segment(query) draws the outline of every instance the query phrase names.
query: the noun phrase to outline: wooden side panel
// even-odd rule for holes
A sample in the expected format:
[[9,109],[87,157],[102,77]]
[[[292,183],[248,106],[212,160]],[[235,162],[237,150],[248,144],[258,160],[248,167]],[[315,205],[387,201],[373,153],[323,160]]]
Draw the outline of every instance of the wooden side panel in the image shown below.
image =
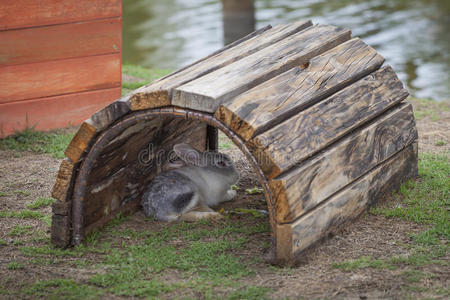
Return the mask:
[[132,203],[139,205],[143,191],[155,175],[163,170],[169,154],[174,144],[181,142],[188,143],[199,149],[205,149],[206,133],[206,124],[194,121],[170,117],[157,117],[144,121],[140,121],[135,125],[127,128],[114,139],[103,150],[89,175],[84,202],[84,212],[83,210],[85,233],[87,233],[95,228],[99,224],[104,224],[103,219],[109,219],[111,214],[115,214]]
[[52,197],[62,202],[66,202],[67,198],[67,194],[71,183],[73,173],[75,168],[75,164],[69,159],[65,158],[61,163],[56,179],[55,183],[52,190]]
[[214,113],[221,103],[230,99],[296,66],[305,64],[314,57],[350,39],[350,31],[332,26],[316,25],[305,29],[255,53],[242,59],[179,87],[175,90],[172,100],[173,105]]
[[[291,118],[252,139],[251,143],[255,149],[256,157],[260,159],[260,165],[268,178],[273,178],[316,153],[348,133],[387,110],[407,97],[408,93],[390,67],[386,67],[367,76],[323,101],[303,111]],[[347,80],[346,76],[341,80]]]
[[295,23],[276,26],[239,43],[238,46],[233,45],[225,50],[217,53],[197,63],[185,68],[151,84],[143,87],[133,92],[130,100],[132,110],[144,109],[161,106],[169,105],[171,94],[173,89],[181,85],[243,58],[244,57],[256,52],[312,25],[311,21],[301,21]]
[[2,68],[0,74],[0,103],[4,103],[27,99],[31,99],[56,95],[92,90],[104,89],[116,87],[120,87],[121,81],[121,58],[120,54],[112,54],[108,55],[95,56],[63,60],[46,62],[40,63],[9,66]]
[[334,193],[352,182],[417,139],[418,137],[411,105],[405,103],[377,119],[368,126],[355,132],[315,158],[308,161],[299,167],[271,181],[270,186],[276,201],[277,221],[281,223],[291,222],[315,207]]
[[17,130],[22,130],[28,127],[34,126],[36,130],[44,130],[60,128],[79,124],[93,113],[119,97],[121,93],[121,87],[116,88],[79,93],[24,101],[0,104],[0,134],[3,136],[13,133]]
[[290,253],[283,253],[284,257],[277,257],[281,260],[291,259],[297,257],[301,252],[327,236],[331,232],[337,231],[345,224],[351,221],[360,215],[369,205],[373,205],[383,196],[399,188],[402,183],[411,178],[417,176],[417,143],[415,142],[384,163],[325,202],[309,213],[305,215],[295,222],[291,224],[278,225],[278,231],[292,234],[292,240],[277,239],[277,248],[286,249],[291,249]]
[[329,96],[379,68],[385,60],[377,52],[359,39],[355,38],[336,47],[319,56],[312,58],[308,65],[296,67],[223,104],[215,116],[227,125],[242,138],[246,141],[255,136],[293,116],[307,107]]
[[70,209],[71,207],[69,202],[55,202],[52,206],[52,213],[53,211],[51,230],[51,242],[55,245],[59,247],[64,248],[70,245]]
[[[103,20],[97,20],[86,22],[65,24],[52,26],[37,27],[18,30],[0,31],[0,66],[23,64],[87,56],[115,53],[119,53],[121,49],[121,19],[118,18]],[[36,70],[31,65],[29,68]],[[25,77],[21,80],[28,80]],[[1,68],[0,72],[4,72]]]
[[55,24],[75,22],[95,19],[99,19],[122,16],[122,0],[116,0],[38,0],[2,0],[0,7],[0,30]]

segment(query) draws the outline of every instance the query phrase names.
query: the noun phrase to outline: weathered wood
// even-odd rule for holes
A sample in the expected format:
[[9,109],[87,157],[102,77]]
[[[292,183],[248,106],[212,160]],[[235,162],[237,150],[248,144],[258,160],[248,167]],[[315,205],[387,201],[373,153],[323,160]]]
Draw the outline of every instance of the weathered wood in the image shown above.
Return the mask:
[[100,110],[94,113],[90,118],[88,122],[99,132],[103,130],[112,124],[120,118],[124,116],[130,111],[129,96],[125,96],[113,102],[107,106]]
[[344,189],[329,199],[314,210],[300,218],[300,219],[291,224],[278,225],[278,229],[288,235],[290,231],[293,240],[278,240],[279,245],[276,248],[286,248],[292,250],[286,258],[291,261],[303,251],[332,232],[338,231],[342,226],[356,218],[369,206],[378,201],[381,197],[390,193],[398,189],[402,183],[417,175],[417,143],[413,143],[386,162],[379,166],[359,180]]
[[151,84],[140,88],[133,92],[130,99],[131,109],[138,110],[170,105],[170,100],[173,89],[179,86],[232,63],[273,44],[312,25],[311,21],[302,21],[286,25],[280,25],[262,32],[258,35],[232,44],[232,46],[227,46],[227,51],[221,51],[188,67],[183,69],[161,79]]
[[384,60],[375,50],[356,38],[340,45],[321,55],[314,58],[306,65],[294,68],[233,99],[223,104],[215,115],[242,138],[247,141],[252,137],[265,131],[294,115],[309,106],[321,100],[379,68]]
[[65,152],[66,157],[70,159],[73,163],[77,163],[81,158],[83,153],[87,148],[96,134],[97,134],[96,128],[87,122],[83,122],[79,129],[69,144]]
[[20,131],[32,127],[36,130],[44,130],[62,128],[69,126],[79,125],[96,111],[120,97],[121,93],[121,87],[106,89],[62,95],[22,101],[0,104],[0,134],[8,135],[15,133],[16,130]]
[[367,126],[354,132],[316,157],[272,180],[268,183],[276,200],[277,222],[282,223],[291,222],[311,210],[334,193],[357,179],[370,170],[406,147],[418,138],[411,104],[404,103],[376,119]]
[[[12,102],[18,100],[33,99],[43,97],[93,90],[120,87],[121,83],[121,74],[119,71],[121,67],[121,54],[109,54],[103,55],[44,62],[31,64],[16,65],[3,67],[0,73],[0,103]],[[23,78],[27,80],[18,80],[18,78]]]
[[206,148],[214,151],[218,150],[219,146],[218,145],[218,139],[219,139],[218,135],[218,131],[215,127],[211,126],[207,126],[207,143]]
[[116,0],[63,1],[59,0],[1,0],[0,11],[0,30],[55,24],[75,22],[96,19],[100,19],[112,17],[120,17],[122,10],[122,0]]
[[63,216],[69,216],[70,214],[70,212],[71,202],[65,202],[57,201],[52,204],[52,213],[55,214]]
[[88,177],[83,211],[85,228],[94,228],[96,224],[103,224],[103,219],[108,219],[124,207],[128,207],[128,203],[139,203],[142,194],[148,183],[156,174],[162,170],[167,161],[168,155],[174,144],[181,142],[187,142],[200,149],[204,149],[206,138],[206,124],[178,118],[168,117],[158,117],[144,121],[141,121],[123,131],[105,147],[95,162]]
[[71,58],[96,55],[116,53],[120,53],[121,49],[121,18],[96,20],[85,22],[55,25],[54,26],[34,27],[21,30],[16,30],[0,31],[0,66],[23,64]]
[[56,214],[53,214],[52,218],[51,235],[51,242],[58,247],[63,248],[65,248],[70,245],[70,217],[68,216],[64,216]]
[[72,179],[72,175],[75,169],[75,165],[68,157],[62,160],[51,195],[54,198],[62,202],[66,202],[67,198],[67,194],[71,184]]
[[351,131],[377,116],[406,98],[408,94],[390,67],[386,67],[369,75],[326,99],[259,135],[254,138],[249,142],[265,173],[268,178],[273,178],[316,153]]
[[298,65],[304,65],[312,58],[350,39],[350,30],[330,26],[316,25],[305,29],[255,53],[240,60],[181,86],[175,89],[172,101],[173,105],[209,112],[214,112],[222,102],[229,100],[250,89]]

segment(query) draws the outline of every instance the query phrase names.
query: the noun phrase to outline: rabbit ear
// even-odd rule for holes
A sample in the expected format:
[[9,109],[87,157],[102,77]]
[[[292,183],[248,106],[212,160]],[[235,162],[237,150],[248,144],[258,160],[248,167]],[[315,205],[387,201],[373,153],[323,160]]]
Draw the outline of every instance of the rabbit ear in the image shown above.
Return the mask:
[[184,144],[178,144],[174,145],[173,149],[174,151],[181,160],[188,164],[202,167],[203,166],[202,157],[202,152],[199,151],[190,145],[186,144],[182,143]]

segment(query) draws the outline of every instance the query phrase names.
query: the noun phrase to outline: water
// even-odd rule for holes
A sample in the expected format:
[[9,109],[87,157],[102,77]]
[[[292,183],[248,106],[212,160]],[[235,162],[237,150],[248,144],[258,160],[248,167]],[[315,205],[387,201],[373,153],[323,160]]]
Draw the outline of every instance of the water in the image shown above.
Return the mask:
[[[440,101],[450,99],[450,1],[404,0],[367,0],[363,1],[335,0],[261,0],[255,2],[256,29],[269,24],[273,25],[304,19],[312,19],[314,23],[330,24],[350,28],[355,36],[360,37],[386,58],[386,63],[392,65],[400,78],[407,86],[411,93],[417,97],[434,99]],[[205,56],[223,46],[222,6],[220,0],[124,0],[123,17],[123,63],[136,64],[153,68],[176,69]]]

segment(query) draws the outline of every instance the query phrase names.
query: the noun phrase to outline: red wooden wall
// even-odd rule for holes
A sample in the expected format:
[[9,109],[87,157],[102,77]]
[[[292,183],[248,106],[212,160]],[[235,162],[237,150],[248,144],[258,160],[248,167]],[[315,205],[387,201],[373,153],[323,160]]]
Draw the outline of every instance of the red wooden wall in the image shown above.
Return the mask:
[[38,130],[45,130],[79,124],[97,110],[121,96],[121,48],[122,4],[121,0],[1,0],[0,7],[0,136],[5,136],[28,127],[34,127]]

